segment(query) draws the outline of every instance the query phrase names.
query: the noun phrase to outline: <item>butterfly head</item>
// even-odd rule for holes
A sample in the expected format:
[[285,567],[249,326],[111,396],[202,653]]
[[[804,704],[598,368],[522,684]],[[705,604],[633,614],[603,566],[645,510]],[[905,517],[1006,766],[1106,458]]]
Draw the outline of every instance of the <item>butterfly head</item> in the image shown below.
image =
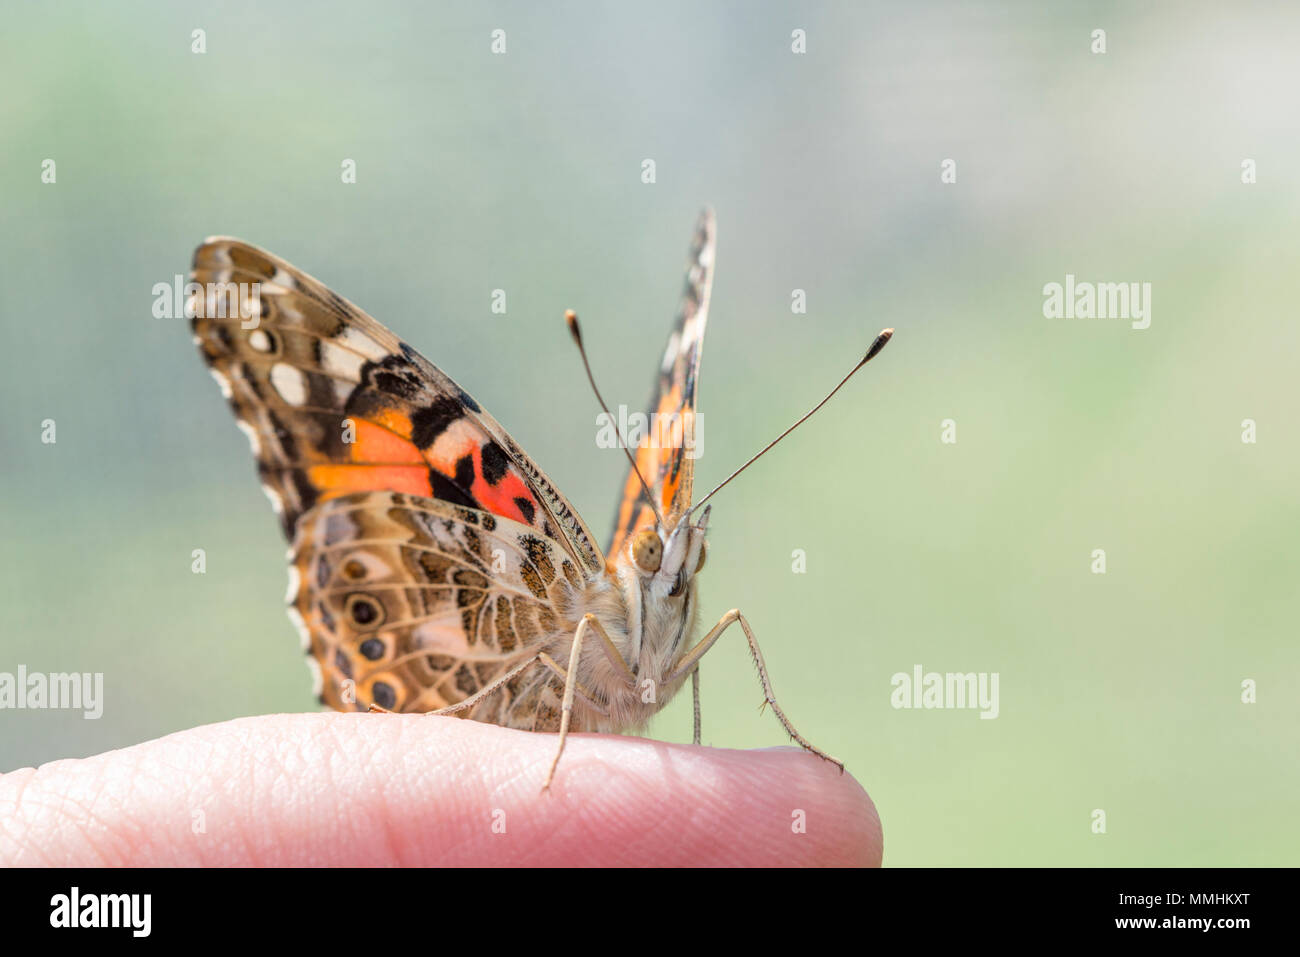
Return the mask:
[[706,507],[697,523],[688,512],[671,527],[658,523],[645,526],[630,536],[626,548],[627,561],[640,577],[642,586],[659,596],[677,597],[685,593],[696,575],[704,566],[707,550],[706,533],[711,507]]

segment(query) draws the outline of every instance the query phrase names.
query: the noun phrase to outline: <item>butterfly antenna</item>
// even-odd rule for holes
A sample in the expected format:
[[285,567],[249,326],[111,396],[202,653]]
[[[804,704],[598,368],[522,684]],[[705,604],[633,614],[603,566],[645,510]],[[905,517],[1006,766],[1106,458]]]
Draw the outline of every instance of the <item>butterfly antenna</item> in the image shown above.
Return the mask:
[[691,509],[692,513],[746,469],[825,405],[848,381],[852,376],[883,349],[895,332],[891,327],[881,331],[871,345],[864,356],[820,402],[762,449],[748,460],[694,505]]
[[634,457],[624,441],[615,419],[604,400],[595,382],[584,346],[576,313],[571,309],[565,312],[565,319],[572,337],[580,353],[586,374],[592,389],[602,409],[614,425],[619,444],[629,462],[633,472],[639,479],[643,490],[660,526],[664,526],[664,521],[645,478],[640,472]]

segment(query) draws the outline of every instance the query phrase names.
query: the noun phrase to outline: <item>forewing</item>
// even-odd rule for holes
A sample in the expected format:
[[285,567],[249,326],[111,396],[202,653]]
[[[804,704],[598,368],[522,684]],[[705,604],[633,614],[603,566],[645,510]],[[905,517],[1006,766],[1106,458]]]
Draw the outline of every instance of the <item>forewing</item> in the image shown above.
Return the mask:
[[[688,258],[684,287],[679,310],[662,359],[648,407],[650,426],[640,440],[636,453],[637,465],[667,522],[671,525],[691,506],[695,437],[696,386],[714,269],[715,223],[712,209],[704,209],[698,218]],[[635,529],[654,523],[654,515],[636,474],[629,469],[607,553],[612,558]]]
[[[404,493],[480,510],[529,526],[561,544],[573,560],[589,571],[604,566],[598,547],[579,515],[501,426],[458,385],[382,325],[314,279],[275,256],[235,239],[211,238],[194,255],[192,280],[204,288],[192,306],[194,338],[252,445],[264,487],[280,515],[286,537],[292,538],[298,518],[313,506],[357,491],[375,490]],[[240,316],[237,291],[227,296],[225,283],[255,289],[255,315]]]
[[[340,710],[364,710],[373,703],[392,711],[428,712],[462,701],[509,668],[573,633],[582,573],[564,550],[529,526],[477,510],[386,491],[352,493],[320,504],[301,516],[291,550],[290,608],[311,658],[319,665],[321,702]],[[537,663],[465,713],[470,718],[530,730],[556,730],[562,686],[549,670]]]

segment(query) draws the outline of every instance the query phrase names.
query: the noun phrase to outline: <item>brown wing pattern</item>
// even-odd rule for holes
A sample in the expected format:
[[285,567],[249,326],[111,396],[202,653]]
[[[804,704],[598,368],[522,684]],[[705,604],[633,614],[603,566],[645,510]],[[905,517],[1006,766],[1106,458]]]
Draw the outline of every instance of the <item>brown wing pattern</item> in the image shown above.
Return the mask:
[[[648,408],[651,426],[641,438],[636,453],[637,466],[649,485],[666,520],[671,524],[690,506],[693,484],[694,421],[698,370],[713,278],[715,246],[715,221],[712,209],[704,209],[697,222],[689,254],[680,308],[662,359]],[[654,513],[645,499],[638,477],[629,469],[606,555],[613,557],[634,530],[654,522]]]
[[[477,510],[391,492],[373,491],[349,494],[323,503],[301,516],[291,551],[292,578],[288,599],[308,653],[321,666],[321,701],[339,710],[364,710],[372,703],[393,711],[427,712],[464,700],[505,670],[570,635],[576,626],[573,609],[582,583],[581,572],[561,547],[541,536],[532,527]],[[525,671],[463,715],[478,720],[538,731],[557,730],[562,684],[541,664]]]

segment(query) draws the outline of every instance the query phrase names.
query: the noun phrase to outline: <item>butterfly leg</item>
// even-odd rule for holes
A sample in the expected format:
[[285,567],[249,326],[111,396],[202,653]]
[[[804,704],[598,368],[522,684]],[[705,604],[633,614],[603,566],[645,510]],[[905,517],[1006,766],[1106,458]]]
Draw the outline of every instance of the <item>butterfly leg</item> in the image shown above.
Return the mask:
[[701,744],[701,720],[700,697],[700,680],[698,664],[695,669],[691,672],[692,678],[693,708],[694,723],[693,744],[697,745]]
[[[562,702],[561,721],[557,751],[546,777],[542,790],[548,790],[553,779],[564,748],[571,721],[574,700],[578,690],[577,671],[584,639],[588,629],[594,630],[601,639],[605,651],[621,666],[629,685],[634,685],[635,679],[595,615],[586,614],[575,629],[566,673],[551,661],[551,667],[565,678],[565,687]],[[584,697],[590,703],[590,696],[584,693]],[[597,708],[601,712],[607,714],[607,709]]]
[[[603,716],[608,716],[609,710],[595,701],[594,695],[579,682],[575,681],[575,699],[580,700],[587,706]],[[562,680],[567,680],[567,672],[547,654],[543,652],[539,654],[539,661]]]
[[764,704],[770,706],[786,731],[801,747],[844,770],[843,763],[812,745],[796,730],[777,703],[761,652],[749,624],[737,608],[726,613],[702,639],[680,659],[674,671],[663,679],[663,684],[671,684],[698,667],[699,660],[707,652],[730,625],[738,621],[747,639],[753,660],[759,675],[764,694]]
[[629,666],[597,618],[591,614],[586,614],[583,621],[595,632],[600,641],[600,646],[606,657],[619,673],[628,688],[636,688],[636,679]]

